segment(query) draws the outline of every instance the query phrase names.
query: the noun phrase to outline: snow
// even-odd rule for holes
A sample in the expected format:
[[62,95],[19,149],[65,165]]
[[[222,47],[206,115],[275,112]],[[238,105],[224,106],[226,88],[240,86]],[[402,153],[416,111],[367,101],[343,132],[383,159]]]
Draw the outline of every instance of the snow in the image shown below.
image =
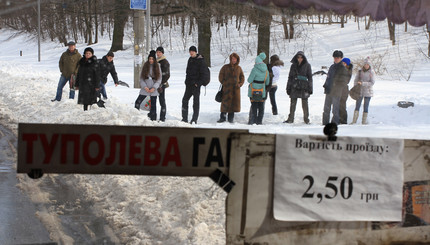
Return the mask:
[[[231,24],[213,33],[212,52],[211,83],[201,91],[201,109],[198,124],[192,125],[181,122],[181,103],[184,90],[185,69],[188,57],[188,47],[197,43],[196,34],[182,38],[179,30],[163,30],[162,35],[156,35],[152,41],[153,49],[162,43],[171,66],[170,87],[166,90],[167,110],[167,122],[152,122],[146,116],[147,112],[135,110],[134,105],[139,89],[133,88],[133,55],[131,35],[126,36],[126,50],[115,53],[115,64],[120,79],[130,84],[130,88],[121,86],[115,87],[110,77],[107,86],[108,100],[104,109],[93,105],[89,111],[84,112],[82,106],[77,104],[77,94],[74,100],[68,99],[68,89],[64,88],[62,102],[53,102],[59,77],[58,60],[65,47],[55,42],[43,41],[41,47],[41,62],[37,62],[37,39],[23,34],[14,36],[14,32],[0,29],[0,117],[15,129],[19,123],[134,125],[156,127],[183,127],[237,129],[248,129],[251,133],[304,134],[322,135],[323,129],[321,123],[324,98],[322,85],[326,76],[314,75],[314,93],[309,99],[311,125],[303,124],[301,102],[297,104],[295,124],[284,124],[289,112],[289,99],[285,92],[290,60],[297,51],[304,50],[314,72],[332,64],[331,53],[338,48],[354,63],[367,56],[378,57],[386,74],[377,76],[373,97],[370,102],[368,125],[339,125],[338,136],[362,136],[413,139],[430,139],[430,85],[428,81],[430,64],[426,56],[428,41],[424,28],[409,27],[406,33],[402,25],[396,27],[397,46],[392,46],[385,21],[373,24],[370,30],[364,30],[364,23],[360,23],[360,31],[353,19],[349,19],[344,29],[337,25],[307,25],[303,23],[296,28],[298,39],[289,41],[283,39],[282,26],[274,23],[272,29],[271,54],[278,54],[285,63],[278,86],[277,99],[279,115],[273,117],[269,101],[267,102],[263,125],[247,125],[250,103],[247,97],[247,84],[241,90],[242,111],[236,114],[234,123],[218,124],[220,104],[213,100],[219,86],[217,79],[219,71],[231,52],[237,52],[241,57],[241,65],[247,77],[251,70],[256,53],[256,28],[245,26],[239,32]],[[82,193],[86,199],[95,202],[95,209],[114,229],[122,244],[225,244],[225,193],[216,187],[209,178],[136,176],[50,175],[50,177],[66,184]],[[21,187],[31,196],[47,198],[37,187],[38,183],[20,174]],[[110,38],[99,38],[100,43],[91,46],[100,59],[110,47]],[[348,98],[347,106],[350,123],[356,102]],[[403,108],[397,107],[397,101],[414,101],[415,107]],[[48,211],[40,215],[45,221],[54,220],[57,213]],[[77,47],[81,52],[87,46],[78,42]],[[193,112],[191,99],[189,111]]]

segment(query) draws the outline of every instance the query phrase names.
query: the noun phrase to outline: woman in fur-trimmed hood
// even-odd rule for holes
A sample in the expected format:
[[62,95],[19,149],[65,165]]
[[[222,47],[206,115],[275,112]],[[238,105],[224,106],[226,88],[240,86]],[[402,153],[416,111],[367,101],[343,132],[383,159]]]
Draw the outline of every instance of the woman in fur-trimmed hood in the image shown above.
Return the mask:
[[220,109],[221,111],[220,118],[217,122],[226,122],[226,115],[228,112],[228,121],[232,124],[234,117],[234,112],[240,112],[241,108],[240,99],[241,101],[240,89],[243,85],[245,80],[244,74],[242,68],[239,66],[240,60],[239,54],[233,53],[229,56],[230,63],[223,66],[220,71],[219,76],[219,80],[222,85],[223,96]]

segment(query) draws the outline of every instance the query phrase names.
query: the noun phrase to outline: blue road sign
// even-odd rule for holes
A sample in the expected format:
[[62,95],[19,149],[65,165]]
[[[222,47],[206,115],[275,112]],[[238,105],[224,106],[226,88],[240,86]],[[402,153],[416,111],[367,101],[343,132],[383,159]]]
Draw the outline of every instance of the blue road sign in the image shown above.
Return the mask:
[[145,0],[130,0],[130,9],[135,9],[146,10],[147,8],[147,1]]

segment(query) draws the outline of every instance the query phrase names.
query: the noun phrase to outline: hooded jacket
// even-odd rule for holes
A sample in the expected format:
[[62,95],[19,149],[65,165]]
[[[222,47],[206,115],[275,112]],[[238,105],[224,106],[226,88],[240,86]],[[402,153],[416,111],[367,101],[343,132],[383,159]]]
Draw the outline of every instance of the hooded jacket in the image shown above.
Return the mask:
[[[254,66],[247,80],[250,84],[248,88],[248,97],[252,98],[252,88],[256,89],[260,89],[263,88],[263,93],[265,99],[267,95],[266,90],[266,86],[268,86],[270,82],[270,79],[268,70],[267,65],[262,61],[266,58],[266,54],[263,52],[256,57]],[[257,83],[254,81],[259,81],[264,83]]]
[[[313,86],[312,71],[311,66],[308,62],[306,57],[302,51],[300,51],[292,58],[287,85],[287,94],[292,98],[298,98],[307,99],[313,92]],[[306,82],[302,81],[298,82],[298,75],[304,76],[309,80]],[[303,59],[300,66],[297,57],[298,55],[302,55]]]

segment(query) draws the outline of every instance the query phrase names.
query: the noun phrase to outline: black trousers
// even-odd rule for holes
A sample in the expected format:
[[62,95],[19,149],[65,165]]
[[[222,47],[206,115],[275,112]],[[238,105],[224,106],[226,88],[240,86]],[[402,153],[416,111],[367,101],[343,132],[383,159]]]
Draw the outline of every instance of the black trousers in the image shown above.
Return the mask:
[[342,94],[340,99],[339,110],[339,124],[347,124],[347,114],[346,103],[348,98],[349,92],[348,88],[347,86],[343,88]]
[[[156,115],[156,106],[157,96],[150,96],[151,102],[150,113],[149,111],[148,117],[151,119],[149,120],[155,121],[157,116]],[[140,95],[139,93],[139,95],[135,102],[135,108],[139,110],[140,110],[140,106],[143,101],[147,96],[145,95]]]
[[200,94],[200,86],[190,85],[186,85],[186,89],[182,100],[182,121],[187,122],[188,122],[188,106],[190,98],[193,97],[193,110],[192,121],[197,122],[199,114],[200,102],[199,104]]
[[264,101],[262,102],[251,102],[251,109],[250,113],[249,120],[248,124],[252,125],[253,124],[261,125],[263,120],[265,103]]
[[165,93],[165,89],[163,89],[163,92],[159,94],[159,101],[161,109],[160,112],[160,121],[163,121],[164,123],[166,116],[166,106]]
[[269,92],[270,101],[272,106],[272,114],[277,116],[278,112],[276,101],[275,95],[278,88],[279,87],[275,86],[273,88],[272,86]]

